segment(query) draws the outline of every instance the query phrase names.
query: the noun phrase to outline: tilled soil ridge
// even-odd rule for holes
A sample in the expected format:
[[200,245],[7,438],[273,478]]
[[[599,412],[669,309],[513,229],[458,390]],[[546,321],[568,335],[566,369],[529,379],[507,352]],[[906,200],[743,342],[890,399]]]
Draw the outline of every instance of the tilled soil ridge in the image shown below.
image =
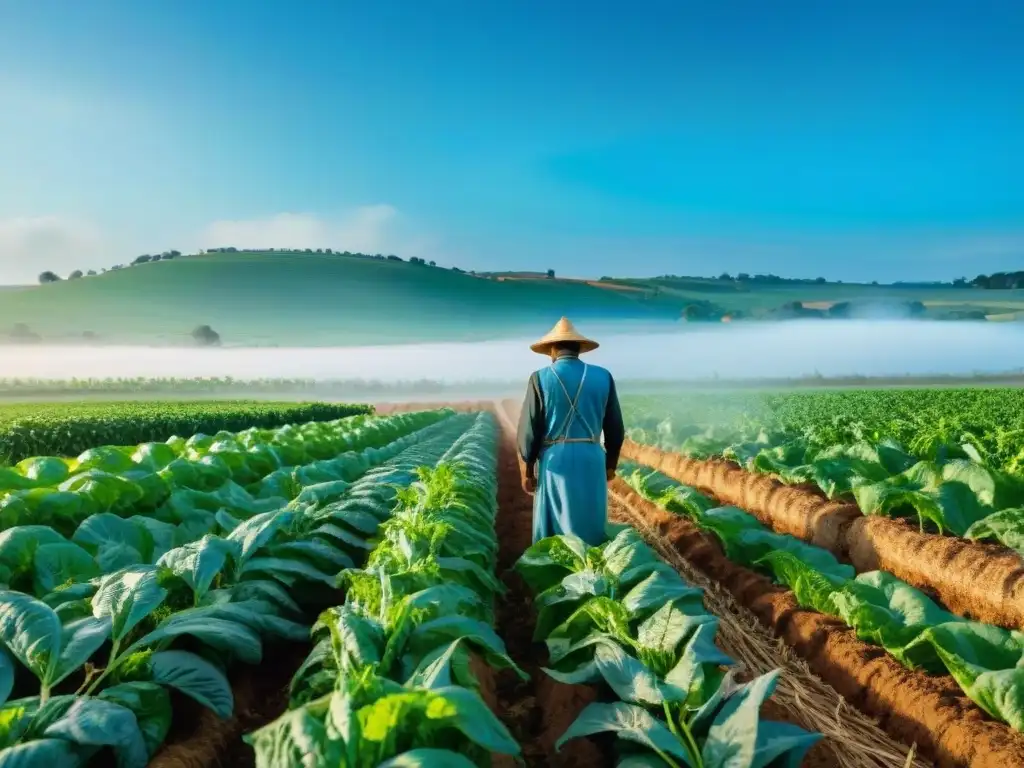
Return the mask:
[[801,609],[790,591],[772,583],[768,578],[728,561],[716,540],[701,532],[689,520],[664,511],[631,491],[625,484],[617,480],[615,487],[635,519],[653,535],[660,537],[702,573],[722,585],[765,626],[769,628],[806,660],[811,670],[857,708],[878,718],[881,728],[903,744],[915,744],[940,767],[966,766],[973,768],[1006,768],[1024,765],[1024,737],[1003,724],[993,721],[965,696],[950,676],[930,676],[906,669],[880,649],[861,642],[849,627],[822,614]]
[[857,505],[827,500],[819,491],[803,486],[787,486],[769,475],[749,472],[726,460],[698,460],[627,441],[622,456],[653,468],[683,483],[715,497],[723,504],[741,507],[777,532],[791,535],[826,549],[861,572],[882,569],[931,594],[957,615],[1011,629],[1024,629],[1024,558],[1004,546],[921,532],[905,520],[863,515]]

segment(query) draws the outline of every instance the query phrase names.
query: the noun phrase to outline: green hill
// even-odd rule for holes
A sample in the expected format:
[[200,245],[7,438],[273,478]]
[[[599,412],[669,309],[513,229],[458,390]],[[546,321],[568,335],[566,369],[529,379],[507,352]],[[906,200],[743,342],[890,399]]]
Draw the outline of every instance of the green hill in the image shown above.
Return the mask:
[[[858,307],[900,312],[916,303],[918,316],[940,319],[965,317],[1011,320],[1024,310],[1024,290],[989,291],[947,286],[876,286],[829,283],[792,283],[776,285],[694,278],[621,279],[597,281],[539,278],[532,273],[495,273],[485,276],[405,261],[333,254],[269,252],[238,252],[188,256],[109,271],[101,275],[29,287],[9,287],[0,292],[0,339],[19,325],[19,337],[53,343],[98,339],[109,343],[192,344],[191,331],[202,324],[213,327],[226,345],[326,346],[487,339],[536,334],[565,314],[587,327],[675,327],[680,320],[759,319],[824,316],[856,316]],[[842,315],[830,306],[849,301]]]
[[351,345],[425,341],[486,339],[536,333],[565,314],[584,322],[676,321],[682,304],[678,299],[656,300],[644,292],[611,290],[573,281],[485,279],[457,271],[405,262],[322,254],[245,252],[209,254],[143,264],[95,276],[3,291],[0,301],[0,333],[22,323],[49,343],[79,339],[87,332],[109,342],[190,343],[190,332],[200,324],[211,325],[227,344],[300,345]]

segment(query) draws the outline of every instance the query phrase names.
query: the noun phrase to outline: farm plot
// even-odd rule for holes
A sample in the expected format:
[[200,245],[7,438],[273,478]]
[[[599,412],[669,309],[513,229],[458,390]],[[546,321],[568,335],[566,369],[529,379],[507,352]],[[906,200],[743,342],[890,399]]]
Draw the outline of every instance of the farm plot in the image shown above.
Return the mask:
[[338,602],[335,573],[363,562],[373,534],[387,516],[394,498],[415,480],[415,468],[433,466],[471,424],[470,417],[439,411],[247,431],[124,448],[94,448],[75,459],[36,459],[11,471],[34,486],[5,492],[2,502],[9,526],[0,533],[0,571],[6,588],[0,592],[0,690],[6,731],[0,757],[16,764],[108,764],[131,765],[161,764],[161,743],[172,736],[164,751],[194,752],[207,743],[225,743],[224,734],[188,734],[179,721],[193,721],[201,732],[211,721],[190,713],[186,700],[215,714],[222,729],[243,727],[231,717],[236,692],[232,682],[240,665],[259,664],[267,649],[282,643],[305,643],[317,611]]
[[[1016,531],[1024,525],[1024,476],[1018,468],[1024,437],[1020,412],[1011,417],[1006,407],[1020,404],[1020,392],[949,390],[938,395],[876,392],[791,396],[800,406],[781,398],[774,411],[760,410],[745,430],[735,431],[735,416],[726,436],[716,426],[682,426],[671,415],[651,429],[652,415],[638,417],[632,436],[646,444],[629,443],[623,454],[753,514],[772,528],[825,548],[860,571],[886,570],[916,587],[933,592],[953,612],[1012,629],[1024,629],[1023,546]],[[864,420],[855,421],[852,408],[872,402]],[[986,424],[979,411],[987,404],[993,409]],[[908,411],[908,403],[919,405],[917,412]]]

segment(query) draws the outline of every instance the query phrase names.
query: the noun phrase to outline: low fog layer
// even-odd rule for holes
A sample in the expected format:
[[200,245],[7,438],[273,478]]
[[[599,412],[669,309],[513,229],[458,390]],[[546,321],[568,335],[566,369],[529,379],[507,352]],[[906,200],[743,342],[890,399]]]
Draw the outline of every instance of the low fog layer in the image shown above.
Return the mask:
[[[1024,369],[1024,326],[1018,324],[884,321],[839,322],[835,321],[696,327],[665,334],[614,334],[598,338],[603,346],[586,359],[610,368],[618,379],[671,379],[797,377],[819,374],[823,376],[993,373]],[[420,379],[451,382],[516,380],[543,363],[528,347],[529,339],[483,343],[433,344],[352,348],[249,348],[193,349],[133,347],[0,346],[0,378],[234,377],[240,379],[260,378],[373,379],[387,382]]]

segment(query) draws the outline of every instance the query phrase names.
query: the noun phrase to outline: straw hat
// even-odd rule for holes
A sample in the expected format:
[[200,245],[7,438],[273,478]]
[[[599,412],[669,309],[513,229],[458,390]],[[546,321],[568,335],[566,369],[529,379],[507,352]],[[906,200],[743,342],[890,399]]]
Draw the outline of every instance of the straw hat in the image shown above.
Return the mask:
[[578,332],[570,321],[563,316],[546,335],[530,346],[531,351],[541,354],[548,355],[553,345],[559,342],[579,342],[581,354],[598,348],[598,342],[588,339]]

